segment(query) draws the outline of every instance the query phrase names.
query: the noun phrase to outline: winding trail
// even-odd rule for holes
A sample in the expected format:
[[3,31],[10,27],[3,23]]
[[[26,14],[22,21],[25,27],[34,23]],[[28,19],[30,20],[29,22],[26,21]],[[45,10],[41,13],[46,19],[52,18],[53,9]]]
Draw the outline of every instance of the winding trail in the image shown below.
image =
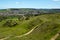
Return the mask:
[[40,24],[36,26],[28,32],[22,35],[18,36],[15,37],[22,37],[27,35],[31,33],[36,27],[40,25]]
[[[28,32],[24,34],[17,36],[14,37],[21,37],[25,36],[29,34],[36,28],[40,25],[44,23],[44,22],[40,24],[39,24],[32,29]],[[12,36],[9,36],[1,39],[0,40],[4,40],[10,38]]]
[[[28,35],[32,32],[33,32],[35,28],[36,28],[40,25],[46,22],[46,21],[43,22],[42,23],[37,25],[28,32],[24,34],[17,36],[14,37],[19,37],[17,38],[22,37]],[[5,40],[11,37],[12,35],[9,36],[1,39],[0,40]]]
[[0,39],[0,40],[4,40],[7,39],[11,37],[11,34],[10,36]]
[[16,36],[14,37],[19,37],[17,38],[22,37],[28,35],[32,32],[40,25],[46,22],[45,20],[43,23],[42,21],[42,23],[37,25],[32,29],[28,32],[22,35]]
[[[40,24],[39,24],[36,26],[28,32],[24,34],[17,36],[14,37],[22,37],[27,35],[31,33],[31,31],[32,33],[34,29],[38,27],[37,26],[38,26],[46,22],[47,20],[48,22],[47,18],[45,21]],[[5,40],[11,37],[12,36],[10,36],[0,39],[1,40]],[[42,20],[43,20],[43,19],[42,18]]]
[[37,25],[32,29],[28,32],[22,35],[16,36],[14,37],[19,37],[17,38],[22,37],[28,35],[36,29],[34,28],[36,28],[40,25],[46,22],[45,20],[43,23],[42,21],[42,23]]
[[0,40],[4,40],[10,37],[8,37],[4,38],[0,39]]
[[58,33],[49,40],[56,40],[56,39],[59,35],[59,33]]

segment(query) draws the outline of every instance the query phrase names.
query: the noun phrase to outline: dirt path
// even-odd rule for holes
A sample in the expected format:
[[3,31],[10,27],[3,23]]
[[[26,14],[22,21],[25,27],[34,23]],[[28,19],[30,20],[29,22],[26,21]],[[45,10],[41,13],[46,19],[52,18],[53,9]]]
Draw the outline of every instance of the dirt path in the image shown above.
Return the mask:
[[27,35],[31,33],[38,25],[33,28],[33,29],[26,33],[22,35],[18,36],[15,37],[22,37]]
[[59,35],[59,33],[58,33],[49,40],[56,40],[56,39]]
[[[26,33],[22,35],[16,36],[14,37],[22,37],[27,35],[31,33],[38,25],[33,28],[33,29]],[[10,38],[12,36],[9,36],[1,39],[0,40],[4,40]],[[39,25],[40,25],[40,24],[39,23]]]
[[10,37],[8,37],[4,38],[0,39],[0,40],[4,40]]
[[0,40],[4,40],[7,39],[11,37],[11,34],[10,36],[0,39]]
[[17,37],[22,37],[28,35],[32,32],[34,32],[32,31],[40,25],[46,22],[44,21],[43,23],[39,24],[32,29],[28,32],[22,35],[16,36]]
[[[17,36],[14,37],[22,37],[27,35],[31,33],[31,31],[32,33],[34,29],[40,25],[44,23],[46,22],[44,22],[36,26],[28,32],[24,34]],[[4,40],[10,38],[12,36],[9,36],[1,39],[0,40]]]

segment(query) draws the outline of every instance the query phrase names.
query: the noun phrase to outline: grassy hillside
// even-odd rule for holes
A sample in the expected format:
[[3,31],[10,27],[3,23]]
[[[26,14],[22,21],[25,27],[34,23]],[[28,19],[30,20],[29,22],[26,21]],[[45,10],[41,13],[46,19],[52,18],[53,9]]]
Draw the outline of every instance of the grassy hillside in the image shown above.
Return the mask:
[[[53,37],[54,35],[60,31],[60,14],[44,14],[44,15],[36,16],[36,17],[31,18],[31,21],[32,19],[36,19],[37,21],[34,21],[35,25],[34,26],[38,25],[38,24],[41,24],[38,26],[33,30],[34,31],[29,34],[29,35],[27,35],[20,38],[20,37],[11,36],[11,37],[5,40],[50,40],[52,36]],[[24,29],[26,29],[25,27],[29,27],[30,28],[30,26],[26,26],[25,25],[23,26]],[[40,21],[42,20],[42,22],[39,22],[37,18],[39,18],[40,19]],[[28,25],[27,23],[28,21],[25,23],[26,24]],[[32,24],[29,24],[29,25],[32,25]],[[22,32],[19,30],[19,32]],[[36,22],[38,22],[36,23]],[[21,29],[19,28],[19,29]],[[22,27],[22,26],[21,26]],[[25,27],[24,27],[25,26]],[[33,26],[32,26],[33,27]],[[14,28],[13,28],[14,29]],[[18,28],[17,28],[18,29]],[[15,31],[16,32],[16,31]],[[18,34],[18,33],[17,33]],[[12,34],[13,35],[13,34]],[[19,36],[19,35],[18,36]]]
[[[17,18],[7,18],[7,19],[3,20],[0,22],[0,38],[4,38],[8,36],[18,36],[18,35],[21,35],[27,32],[30,30],[35,26],[39,24],[43,21],[39,19],[38,17],[32,17],[32,18],[30,18],[29,20],[22,20],[22,21],[20,21]],[[13,26],[14,25],[14,23],[17,23],[17,25],[16,26]],[[9,20],[11,20],[9,21]],[[11,21],[11,22],[10,21]]]

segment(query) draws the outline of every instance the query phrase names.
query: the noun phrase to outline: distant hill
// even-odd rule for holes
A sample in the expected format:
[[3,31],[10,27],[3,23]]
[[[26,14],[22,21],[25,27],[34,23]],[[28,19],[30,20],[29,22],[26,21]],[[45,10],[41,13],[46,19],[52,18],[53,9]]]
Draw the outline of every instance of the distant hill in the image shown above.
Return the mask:
[[26,14],[44,14],[49,13],[47,14],[52,13],[60,13],[60,9],[39,9],[27,8],[12,8],[8,9],[1,9],[0,11],[0,15],[13,15]]

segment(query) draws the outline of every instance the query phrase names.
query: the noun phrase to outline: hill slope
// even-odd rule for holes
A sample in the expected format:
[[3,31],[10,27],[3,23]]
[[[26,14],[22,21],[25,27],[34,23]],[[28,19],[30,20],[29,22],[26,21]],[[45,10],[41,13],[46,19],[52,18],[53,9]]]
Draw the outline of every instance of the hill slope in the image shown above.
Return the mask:
[[31,33],[25,36],[21,37],[11,37],[5,40],[50,40],[52,36],[53,37],[55,34],[59,33],[60,29],[60,14],[47,14],[45,15],[41,15],[37,17],[39,18],[43,21],[42,25],[40,22],[41,25],[37,26]]

